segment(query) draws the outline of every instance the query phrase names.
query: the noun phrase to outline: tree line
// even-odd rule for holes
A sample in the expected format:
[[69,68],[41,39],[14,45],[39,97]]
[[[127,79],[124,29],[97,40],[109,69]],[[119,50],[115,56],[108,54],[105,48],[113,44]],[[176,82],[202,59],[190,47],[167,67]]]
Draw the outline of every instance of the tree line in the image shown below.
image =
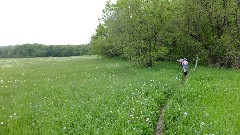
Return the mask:
[[3,58],[8,58],[27,57],[63,57],[76,56],[85,55],[90,53],[89,48],[91,47],[88,45],[48,45],[38,44],[34,43],[36,44],[27,44],[12,46],[4,46],[0,47],[0,57]]
[[177,59],[185,57],[191,62],[195,61],[196,57],[199,57],[201,65],[202,64],[224,67],[240,67],[240,0],[119,0],[114,4],[109,1],[106,5],[99,25],[91,39],[91,44],[95,53],[102,56],[110,58],[113,57],[118,57],[129,60],[140,65],[150,67],[157,61],[161,60],[168,61],[174,61]]

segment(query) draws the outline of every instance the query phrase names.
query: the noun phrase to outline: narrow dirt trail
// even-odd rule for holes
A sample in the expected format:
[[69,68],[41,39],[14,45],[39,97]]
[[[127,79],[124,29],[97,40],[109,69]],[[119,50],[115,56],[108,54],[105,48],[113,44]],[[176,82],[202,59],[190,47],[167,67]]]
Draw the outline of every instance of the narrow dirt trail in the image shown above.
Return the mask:
[[161,113],[158,120],[156,131],[156,135],[164,135],[163,128],[164,130],[164,124],[163,126],[164,119],[164,115],[167,108],[166,104],[161,110],[161,112],[159,113]]

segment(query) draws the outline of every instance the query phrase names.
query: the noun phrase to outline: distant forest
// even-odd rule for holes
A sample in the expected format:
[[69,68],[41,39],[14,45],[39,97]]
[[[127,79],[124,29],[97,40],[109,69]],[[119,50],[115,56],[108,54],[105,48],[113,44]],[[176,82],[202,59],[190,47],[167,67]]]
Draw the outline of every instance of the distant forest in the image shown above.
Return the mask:
[[63,57],[76,56],[85,55],[90,53],[89,49],[90,47],[88,44],[84,45],[46,45],[34,43],[35,44],[27,44],[11,46],[1,46],[0,49],[0,57],[3,58],[11,58],[30,57]]

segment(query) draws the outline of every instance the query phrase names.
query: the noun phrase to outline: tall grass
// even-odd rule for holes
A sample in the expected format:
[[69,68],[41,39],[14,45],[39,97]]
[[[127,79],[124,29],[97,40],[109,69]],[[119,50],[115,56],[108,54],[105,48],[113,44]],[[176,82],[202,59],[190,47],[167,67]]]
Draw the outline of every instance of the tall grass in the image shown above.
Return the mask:
[[69,58],[39,58],[17,59],[0,59],[0,134],[7,135],[38,134],[108,134],[150,134],[154,133],[160,111],[160,107],[164,104],[169,96],[176,90],[179,83],[175,78],[179,76],[176,66],[162,63],[153,68],[146,69],[133,67],[127,62],[115,60],[107,60],[94,57],[71,57]]
[[239,105],[240,97],[240,77],[239,70],[229,69],[222,69],[207,67],[200,67],[195,71],[189,71],[189,75],[186,82],[181,82],[181,70],[178,64],[168,63],[160,63],[152,68],[141,68],[135,67],[126,62],[118,60],[108,60],[95,57],[83,57],[55,58],[2,59],[0,59],[0,135],[45,134],[101,134],[108,135],[117,134],[121,135],[132,134],[154,134],[161,107],[167,103],[167,108],[164,118],[165,134],[200,134],[209,135],[226,134],[231,135],[240,134],[240,109]]
[[165,129],[166,134],[177,134],[210,135],[235,135],[240,134],[240,105],[239,107],[240,99],[240,74],[239,70],[229,69],[223,69],[207,67],[201,67],[195,71],[190,72],[189,78],[185,84],[177,91],[174,94],[170,99],[168,103],[168,107],[167,111],[165,115]]

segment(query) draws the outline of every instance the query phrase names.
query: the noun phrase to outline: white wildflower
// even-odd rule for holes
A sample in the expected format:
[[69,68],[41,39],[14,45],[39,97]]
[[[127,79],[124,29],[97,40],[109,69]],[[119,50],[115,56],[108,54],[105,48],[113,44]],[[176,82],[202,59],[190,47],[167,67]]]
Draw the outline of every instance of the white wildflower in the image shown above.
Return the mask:
[[200,125],[203,126],[206,124],[203,122],[201,122]]
[[149,122],[151,120],[148,118],[147,117],[146,122]]

